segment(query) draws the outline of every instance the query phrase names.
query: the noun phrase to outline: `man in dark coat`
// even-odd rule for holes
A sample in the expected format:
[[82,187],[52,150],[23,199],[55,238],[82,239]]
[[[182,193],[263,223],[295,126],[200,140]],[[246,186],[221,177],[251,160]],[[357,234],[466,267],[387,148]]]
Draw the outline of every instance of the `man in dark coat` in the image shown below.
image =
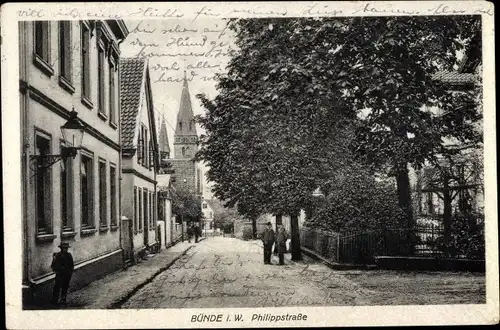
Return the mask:
[[69,247],[69,243],[63,241],[59,246],[61,251],[53,254],[53,260],[51,266],[56,275],[52,298],[51,302],[55,304],[61,303],[65,305],[67,293],[74,268],[74,264],[72,256],[68,251]]
[[201,231],[199,225],[199,223],[195,223],[194,229],[195,243],[198,243],[198,239],[201,235]]
[[189,227],[187,229],[188,242],[191,243],[191,240],[194,233],[194,225],[192,222]]
[[264,264],[271,264],[271,260],[272,248],[275,241],[275,234],[272,228],[272,226],[271,222],[268,222],[266,227],[262,235],[262,239],[264,248]]
[[277,251],[279,256],[279,263],[280,265],[284,265],[284,254],[286,251],[286,243],[288,238],[288,234],[284,227],[280,224],[278,227],[276,238]]

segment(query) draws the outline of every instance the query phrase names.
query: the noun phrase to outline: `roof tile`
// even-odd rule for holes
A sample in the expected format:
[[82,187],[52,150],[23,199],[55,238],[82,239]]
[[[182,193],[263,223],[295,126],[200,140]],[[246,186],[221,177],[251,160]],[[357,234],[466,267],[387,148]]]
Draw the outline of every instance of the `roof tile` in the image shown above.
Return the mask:
[[136,124],[136,120],[140,105],[141,86],[143,81],[144,69],[146,62],[144,59],[136,58],[120,58],[120,92],[121,114],[122,147],[125,149],[134,147],[133,143]]
[[472,85],[476,83],[477,78],[475,73],[465,73],[445,71],[441,71],[436,73],[433,77],[434,79],[438,80],[442,83],[450,85]]

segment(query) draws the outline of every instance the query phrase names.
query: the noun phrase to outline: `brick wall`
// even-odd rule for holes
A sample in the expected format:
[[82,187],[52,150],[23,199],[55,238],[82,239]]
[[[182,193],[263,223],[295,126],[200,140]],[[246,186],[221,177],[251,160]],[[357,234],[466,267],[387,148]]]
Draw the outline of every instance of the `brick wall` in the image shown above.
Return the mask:
[[[171,160],[172,168],[175,172],[171,175],[175,180],[173,183],[174,187],[179,189],[186,188],[191,191],[196,192],[197,177],[196,167],[196,163],[190,160],[173,159]],[[186,179],[186,182],[183,180]]]

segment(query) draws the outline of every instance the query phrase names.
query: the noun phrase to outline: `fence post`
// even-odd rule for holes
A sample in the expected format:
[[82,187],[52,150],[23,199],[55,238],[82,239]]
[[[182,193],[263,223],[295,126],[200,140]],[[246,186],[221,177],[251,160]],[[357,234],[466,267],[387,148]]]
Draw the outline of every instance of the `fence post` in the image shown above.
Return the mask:
[[340,253],[339,254],[340,250],[340,233],[337,233],[337,258],[336,262],[339,263],[340,261],[339,257]]

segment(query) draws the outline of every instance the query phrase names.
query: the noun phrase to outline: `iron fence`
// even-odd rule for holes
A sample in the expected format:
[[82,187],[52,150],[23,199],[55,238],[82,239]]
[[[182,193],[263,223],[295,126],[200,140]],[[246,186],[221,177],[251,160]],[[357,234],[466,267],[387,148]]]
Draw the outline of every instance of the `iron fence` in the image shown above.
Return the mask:
[[429,225],[417,225],[412,228],[387,228],[383,230],[359,231],[331,232],[315,228],[309,228],[305,227],[301,229],[301,245],[317,253],[323,257],[334,262],[341,263],[362,263],[366,264],[373,263],[376,256],[429,256],[438,257],[443,256],[440,242],[443,238],[443,226],[431,224]]

